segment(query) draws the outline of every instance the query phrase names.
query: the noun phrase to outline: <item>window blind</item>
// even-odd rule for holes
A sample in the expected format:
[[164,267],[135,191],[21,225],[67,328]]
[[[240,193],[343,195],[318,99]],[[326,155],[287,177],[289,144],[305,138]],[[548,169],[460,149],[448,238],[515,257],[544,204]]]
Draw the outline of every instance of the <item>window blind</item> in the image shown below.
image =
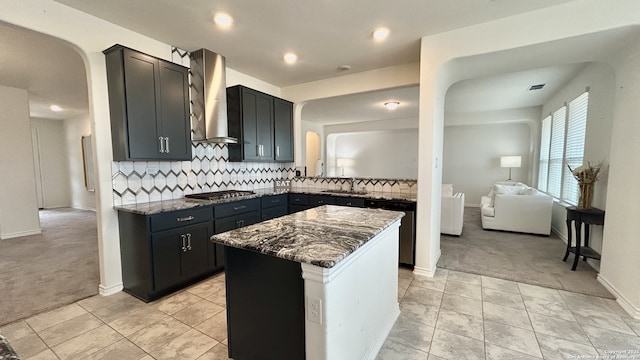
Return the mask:
[[[584,151],[589,93],[586,92],[581,95],[569,103],[568,110],[567,130],[565,152],[565,162],[573,169],[582,165],[584,160]],[[562,198],[569,203],[576,205],[578,203],[579,191],[579,186],[577,181],[565,165],[563,171],[565,172],[562,184]]]
[[565,138],[566,106],[563,106],[552,114],[551,129],[551,139],[549,151],[548,179],[547,192],[557,198],[561,198],[561,189],[563,170],[563,161]]
[[551,137],[551,114],[542,121],[541,135],[541,139],[539,163],[539,168],[538,189],[542,191],[547,191],[548,176],[549,162],[549,152]]

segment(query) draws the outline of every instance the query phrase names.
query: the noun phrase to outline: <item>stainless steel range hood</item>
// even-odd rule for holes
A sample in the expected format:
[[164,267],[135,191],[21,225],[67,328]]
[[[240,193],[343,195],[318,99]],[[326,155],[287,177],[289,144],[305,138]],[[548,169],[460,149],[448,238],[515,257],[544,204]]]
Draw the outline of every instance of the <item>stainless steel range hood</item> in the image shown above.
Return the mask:
[[226,86],[225,57],[206,49],[200,49],[190,53],[190,65],[192,74],[191,83],[192,113],[192,141],[218,143],[237,143],[237,139],[228,136],[226,93]]

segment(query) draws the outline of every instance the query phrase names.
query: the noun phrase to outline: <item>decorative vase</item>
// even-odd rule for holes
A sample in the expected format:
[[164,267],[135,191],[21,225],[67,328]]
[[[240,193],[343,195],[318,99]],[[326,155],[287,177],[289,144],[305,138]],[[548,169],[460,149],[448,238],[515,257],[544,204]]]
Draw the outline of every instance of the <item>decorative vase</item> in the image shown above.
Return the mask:
[[591,182],[587,183],[583,182],[579,183],[580,191],[579,197],[578,208],[586,209],[590,209],[592,206],[593,197],[594,189],[594,183]]

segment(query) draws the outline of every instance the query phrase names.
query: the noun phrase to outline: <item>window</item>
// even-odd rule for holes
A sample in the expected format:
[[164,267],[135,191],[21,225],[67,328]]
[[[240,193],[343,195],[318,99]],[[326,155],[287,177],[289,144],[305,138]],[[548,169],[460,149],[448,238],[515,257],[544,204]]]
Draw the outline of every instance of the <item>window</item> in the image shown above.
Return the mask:
[[565,201],[571,204],[577,204],[579,191],[578,184],[568,169],[567,164],[573,168],[580,166],[584,160],[584,149],[587,117],[588,99],[588,90],[566,105],[562,107],[543,119],[541,135],[538,188],[561,200]]

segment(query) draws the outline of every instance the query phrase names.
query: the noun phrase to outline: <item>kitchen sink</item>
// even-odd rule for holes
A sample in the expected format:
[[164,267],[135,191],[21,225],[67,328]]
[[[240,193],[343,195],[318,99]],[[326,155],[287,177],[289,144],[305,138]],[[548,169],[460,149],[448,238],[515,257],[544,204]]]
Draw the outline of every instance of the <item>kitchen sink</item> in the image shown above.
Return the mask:
[[327,193],[346,194],[359,195],[363,195],[367,194],[367,191],[348,190],[338,189],[333,189],[331,190],[324,190],[321,192]]

